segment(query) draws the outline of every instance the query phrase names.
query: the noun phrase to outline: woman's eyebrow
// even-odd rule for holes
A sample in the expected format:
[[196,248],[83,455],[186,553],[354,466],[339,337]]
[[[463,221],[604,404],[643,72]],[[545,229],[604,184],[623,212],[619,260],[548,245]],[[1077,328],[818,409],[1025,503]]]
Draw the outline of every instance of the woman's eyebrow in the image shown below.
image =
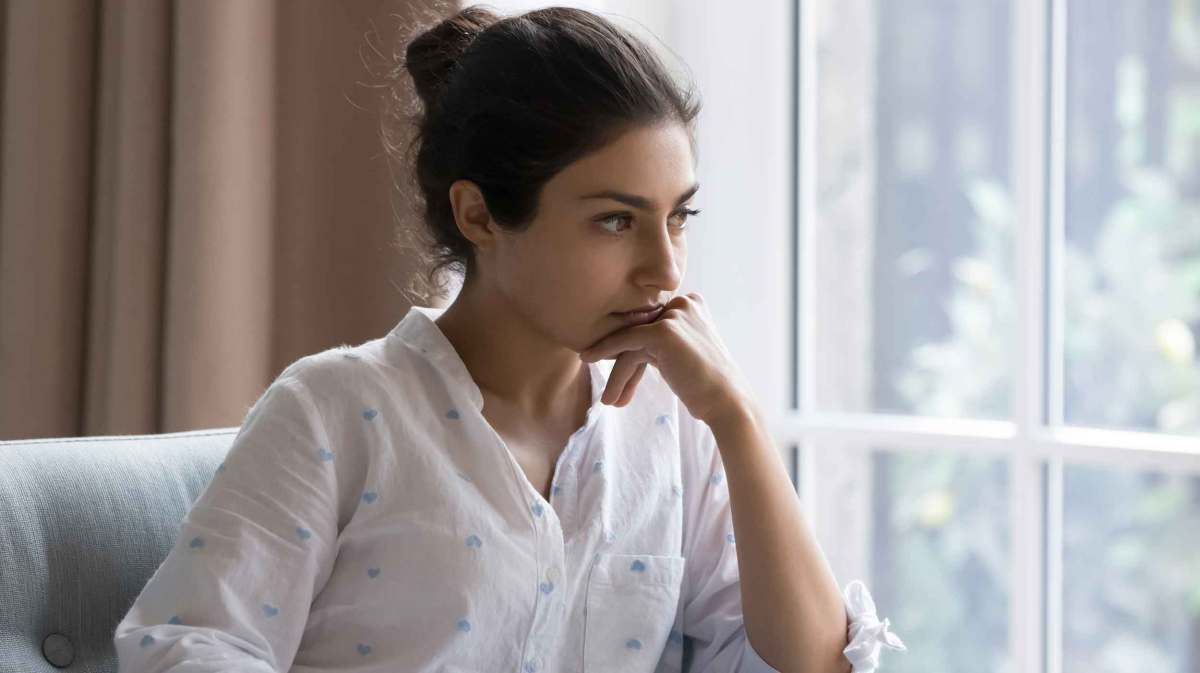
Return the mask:
[[[588,194],[580,197],[581,200],[592,199],[610,199],[622,202],[633,207],[646,210],[652,209],[655,204],[647,197],[611,190],[604,191]],[[674,205],[678,206],[695,194],[701,185],[697,182],[679,196]]]

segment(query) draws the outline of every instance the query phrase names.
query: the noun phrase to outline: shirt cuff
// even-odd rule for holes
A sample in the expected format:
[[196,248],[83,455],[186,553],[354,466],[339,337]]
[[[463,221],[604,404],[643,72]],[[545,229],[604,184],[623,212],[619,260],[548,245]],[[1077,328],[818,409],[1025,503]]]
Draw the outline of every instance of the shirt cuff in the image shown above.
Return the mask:
[[849,644],[843,651],[845,656],[852,664],[852,673],[873,673],[878,668],[881,647],[902,651],[908,650],[898,636],[888,631],[891,622],[885,618],[881,623],[876,614],[876,606],[866,586],[860,580],[854,580],[848,584],[844,590],[845,607],[850,621],[849,630]]

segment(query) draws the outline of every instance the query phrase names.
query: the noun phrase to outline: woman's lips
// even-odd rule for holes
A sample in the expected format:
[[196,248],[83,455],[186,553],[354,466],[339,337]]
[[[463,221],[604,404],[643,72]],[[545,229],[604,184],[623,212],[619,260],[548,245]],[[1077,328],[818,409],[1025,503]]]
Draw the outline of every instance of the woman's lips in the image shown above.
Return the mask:
[[662,311],[664,307],[660,306],[647,311],[635,311],[620,313],[612,313],[613,316],[627,323],[632,325],[649,323],[654,321]]

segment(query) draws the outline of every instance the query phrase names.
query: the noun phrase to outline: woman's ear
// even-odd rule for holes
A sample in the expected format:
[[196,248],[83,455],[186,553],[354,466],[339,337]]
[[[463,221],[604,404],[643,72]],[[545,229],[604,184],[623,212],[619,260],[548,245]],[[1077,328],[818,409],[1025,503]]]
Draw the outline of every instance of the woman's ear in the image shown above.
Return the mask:
[[461,179],[453,182],[449,189],[449,197],[456,224],[460,232],[478,248],[483,249],[488,247],[497,232],[482,193],[478,186],[470,180]]

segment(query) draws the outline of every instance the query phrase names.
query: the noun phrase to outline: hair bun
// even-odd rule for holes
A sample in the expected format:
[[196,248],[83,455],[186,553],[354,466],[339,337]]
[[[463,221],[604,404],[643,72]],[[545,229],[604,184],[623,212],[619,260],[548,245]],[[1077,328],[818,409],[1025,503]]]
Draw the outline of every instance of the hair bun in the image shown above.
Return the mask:
[[447,18],[415,38],[407,46],[405,54],[406,67],[414,82],[418,94],[423,100],[427,110],[435,107],[461,58],[474,39],[488,27],[500,19],[496,13],[482,6],[470,6]]

